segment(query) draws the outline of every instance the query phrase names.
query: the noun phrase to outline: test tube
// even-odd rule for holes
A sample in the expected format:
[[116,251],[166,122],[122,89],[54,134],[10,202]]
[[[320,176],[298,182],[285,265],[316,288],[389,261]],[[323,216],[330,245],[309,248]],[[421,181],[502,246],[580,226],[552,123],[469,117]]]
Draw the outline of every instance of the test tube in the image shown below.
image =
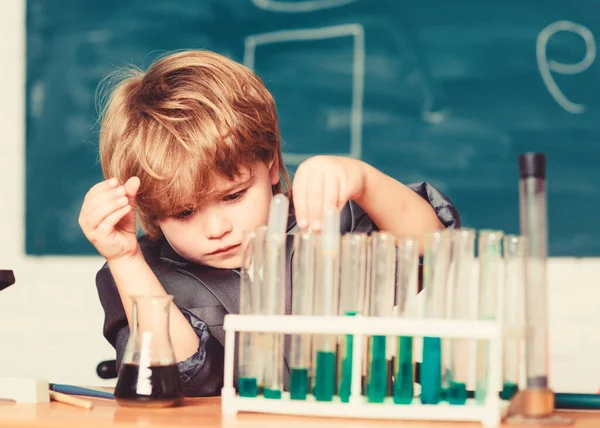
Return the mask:
[[[317,260],[317,277],[314,295],[314,307],[315,315],[330,316],[338,314],[336,304],[339,291],[340,226],[340,213],[334,209],[324,213],[323,226],[320,237],[319,253]],[[313,394],[317,401],[331,401],[335,392],[336,342],[336,336],[328,335],[315,335],[314,340],[315,356],[316,363],[315,384],[313,390]]]
[[[411,238],[397,238],[396,286],[395,315],[401,317],[411,317],[418,292],[418,265],[419,249],[418,240]],[[400,336],[398,340],[397,351],[395,359],[393,397],[394,404],[411,404],[414,396],[414,371],[413,348],[413,336]]]
[[[452,301],[450,318],[456,319],[469,320],[475,319],[474,312],[472,308],[472,278],[474,262],[474,254],[475,230],[468,228],[454,230],[452,240],[452,255],[454,267],[454,281],[452,291],[453,296]],[[450,404],[461,405],[466,403],[467,397],[467,384],[469,377],[471,339],[452,339],[450,343],[450,367],[448,375],[448,388],[447,399]]]
[[503,388],[500,395],[503,400],[510,400],[518,391],[519,379],[520,375],[521,347],[522,340],[520,336],[515,337],[510,335],[520,331],[524,325],[525,301],[526,257],[526,239],[518,235],[507,235],[504,239],[504,256],[505,262],[503,296],[503,325],[509,336],[504,340],[503,377]]
[[[496,320],[498,316],[498,303],[500,300],[500,283],[501,279],[500,275],[502,264],[502,242],[504,233],[499,230],[481,230],[478,242],[479,268],[479,307],[478,311],[480,320]],[[477,341],[477,369],[475,398],[479,403],[483,403],[486,399],[487,391],[488,367],[489,363],[489,344],[483,340]]]
[[[277,194],[272,199],[269,212],[268,229],[266,235],[265,262],[264,269],[265,274],[263,284],[264,289],[259,302],[261,314],[270,315],[284,315],[285,300],[285,271],[286,255],[285,251],[287,219],[289,202],[286,196],[282,194]],[[283,382],[283,335],[279,333],[263,333],[261,344],[264,357],[263,376],[264,385],[263,390],[263,397],[276,399],[281,398]]]
[[[339,314],[343,316],[354,316],[363,312],[366,287],[367,241],[367,235],[362,233],[347,233],[341,237],[341,262],[340,285],[340,297]],[[351,392],[353,347],[354,339],[352,334],[340,337],[338,361],[338,394],[342,402],[348,402]]]
[[[313,293],[315,277],[315,269],[317,236],[313,232],[306,231],[294,234],[294,255],[292,269],[292,315],[312,315],[313,301]],[[303,334],[291,335],[290,352],[290,399],[305,400],[309,390],[309,371],[311,364],[311,348],[310,335]]]
[[[525,236],[527,240],[526,307],[526,322],[528,331],[526,337],[526,360],[527,388],[531,393],[552,394],[548,387],[548,374],[549,370],[548,357],[547,279],[546,274],[547,252],[546,174],[546,156],[542,153],[524,153],[519,156],[520,178],[519,186],[521,235]],[[541,406],[534,406],[525,412],[530,416],[540,416],[552,413],[553,409],[553,399],[547,397],[543,400],[533,400],[545,404]]]
[[[371,237],[370,294],[369,311],[369,317],[384,317],[392,315],[394,298],[395,274],[395,238],[390,234],[382,232],[372,232]],[[367,374],[367,401],[372,402],[383,402],[387,394],[388,376],[388,364],[386,348],[387,336],[372,336],[369,340],[369,360]]]
[[[240,279],[240,315],[255,315],[259,314],[258,299],[262,285],[262,274],[264,259],[264,248],[266,227],[260,227],[255,231],[248,233],[245,237]],[[258,344],[259,337],[256,333],[240,332],[238,336],[239,343],[238,360],[238,392],[241,397],[256,397],[262,387],[261,365],[260,360],[262,356]]]
[[[450,231],[446,230],[427,233],[424,237],[424,255],[423,278],[425,297],[425,306],[424,315],[428,318],[442,319],[446,317],[446,298],[447,280],[449,271],[451,236]],[[421,392],[420,399],[423,404],[436,404],[441,401],[442,383],[442,349],[440,337],[423,337],[423,351],[420,377],[421,381]]]

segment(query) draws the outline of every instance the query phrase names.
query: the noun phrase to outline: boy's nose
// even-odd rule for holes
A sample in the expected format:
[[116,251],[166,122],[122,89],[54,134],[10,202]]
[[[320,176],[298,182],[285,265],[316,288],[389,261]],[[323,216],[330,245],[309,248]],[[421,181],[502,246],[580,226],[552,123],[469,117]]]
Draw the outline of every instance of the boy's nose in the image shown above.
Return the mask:
[[204,227],[204,233],[208,239],[217,239],[222,237],[231,231],[232,225],[230,221],[224,216],[217,213],[207,216],[206,221]]

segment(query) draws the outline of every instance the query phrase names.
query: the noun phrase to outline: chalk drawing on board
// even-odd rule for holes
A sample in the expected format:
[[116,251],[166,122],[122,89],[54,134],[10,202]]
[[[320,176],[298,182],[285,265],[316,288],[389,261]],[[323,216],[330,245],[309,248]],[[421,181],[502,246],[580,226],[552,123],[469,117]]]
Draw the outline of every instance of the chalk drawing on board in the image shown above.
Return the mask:
[[[561,90],[554,79],[551,72],[562,74],[572,75],[581,73],[589,68],[596,58],[596,44],[592,32],[585,26],[570,21],[562,20],[552,23],[546,27],[539,33],[536,44],[536,55],[538,68],[543,81],[549,92],[558,104],[566,111],[573,114],[582,114],[585,110],[585,106],[570,101]],[[550,39],[559,32],[571,32],[578,35],[584,40],[586,47],[586,52],[584,57],[580,62],[572,64],[565,64],[552,60],[548,61],[547,54],[547,45]]]
[[257,7],[274,12],[293,13],[297,13],[312,12],[318,10],[339,7],[355,2],[357,0],[313,0],[293,1],[271,0],[251,0]]
[[[364,29],[361,24],[345,24],[335,26],[307,29],[285,30],[248,36],[245,40],[244,65],[253,70],[255,69],[256,55],[257,46],[278,43],[288,43],[300,41],[306,41],[345,37],[351,37],[353,42],[352,87],[350,115],[350,141],[348,153],[336,153],[359,159],[362,153],[363,100],[364,92],[365,64]],[[298,165],[306,159],[319,153],[310,154],[286,153],[284,157],[286,163],[290,165]]]

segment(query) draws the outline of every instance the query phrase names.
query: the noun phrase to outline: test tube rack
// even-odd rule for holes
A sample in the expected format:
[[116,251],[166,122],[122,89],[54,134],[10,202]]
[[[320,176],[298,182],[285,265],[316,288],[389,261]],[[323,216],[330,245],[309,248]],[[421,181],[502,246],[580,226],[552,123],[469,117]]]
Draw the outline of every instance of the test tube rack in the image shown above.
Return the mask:
[[[471,421],[480,422],[487,428],[498,427],[507,404],[498,396],[499,382],[502,376],[502,345],[505,334],[500,321],[431,319],[388,317],[298,316],[255,316],[229,314],[224,319],[225,344],[224,386],[222,390],[222,415],[234,415],[240,412],[250,412],[329,417],[411,420],[451,421]],[[363,348],[364,338],[375,335],[392,336],[431,337],[484,340],[489,343],[487,393],[484,401],[481,405],[470,398],[465,405],[452,405],[445,402],[425,405],[414,399],[412,404],[394,404],[389,397],[384,403],[369,403],[361,393],[361,380],[363,361],[366,356]],[[236,341],[236,332],[298,334],[354,335],[353,350],[351,395],[348,403],[344,403],[334,397],[334,401],[320,402],[310,396],[305,400],[291,400],[288,393],[283,393],[281,399],[269,399],[262,397],[239,397],[234,386],[234,360]]]

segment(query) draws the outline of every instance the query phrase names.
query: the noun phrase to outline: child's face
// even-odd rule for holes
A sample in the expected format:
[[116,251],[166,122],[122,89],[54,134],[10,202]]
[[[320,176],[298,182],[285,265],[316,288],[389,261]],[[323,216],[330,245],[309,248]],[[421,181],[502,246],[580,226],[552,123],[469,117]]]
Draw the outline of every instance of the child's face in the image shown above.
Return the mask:
[[216,178],[215,185],[218,192],[197,209],[185,211],[175,216],[161,219],[158,224],[169,243],[178,254],[190,261],[218,268],[239,268],[242,263],[242,244],[244,233],[266,224],[268,220],[269,205],[273,195],[271,187],[279,182],[279,175],[276,166],[269,170],[263,162],[255,166],[253,176],[246,169],[235,182],[223,177]]

